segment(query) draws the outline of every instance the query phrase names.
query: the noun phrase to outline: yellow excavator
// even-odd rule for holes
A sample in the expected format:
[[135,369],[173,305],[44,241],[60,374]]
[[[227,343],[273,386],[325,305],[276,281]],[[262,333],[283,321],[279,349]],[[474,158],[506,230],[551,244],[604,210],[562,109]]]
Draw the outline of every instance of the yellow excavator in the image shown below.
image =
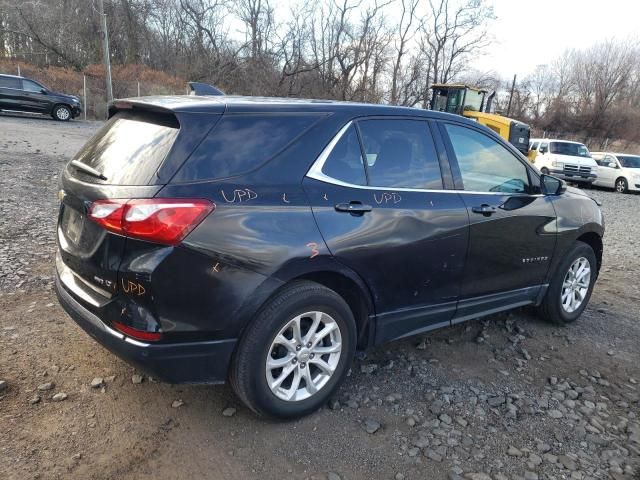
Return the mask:
[[431,110],[439,111],[461,115],[474,120],[492,130],[512,144],[527,158],[529,151],[530,126],[522,122],[491,112],[492,103],[495,92],[487,97],[487,90],[462,84],[432,84],[432,91]]

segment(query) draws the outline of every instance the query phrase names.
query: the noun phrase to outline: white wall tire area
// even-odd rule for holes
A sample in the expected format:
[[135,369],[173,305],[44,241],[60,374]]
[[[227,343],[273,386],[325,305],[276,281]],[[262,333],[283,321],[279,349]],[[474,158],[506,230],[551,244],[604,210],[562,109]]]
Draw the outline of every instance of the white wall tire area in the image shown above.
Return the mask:
[[254,320],[245,330],[234,354],[230,371],[230,382],[237,395],[256,413],[274,418],[294,418],[306,415],[322,407],[344,379],[353,359],[356,341],[356,326],[351,310],[342,297],[332,290],[314,282],[306,281],[295,281],[280,290],[261,310]]
[[53,110],[53,114],[52,115],[55,120],[62,121],[69,121],[72,116],[71,111],[68,106],[62,105],[56,105]]
[[595,253],[589,245],[578,240],[570,248],[558,266],[550,283],[544,299],[539,308],[539,312],[542,317],[554,323],[563,325],[575,321],[582,313],[588,304],[597,276],[598,267]]

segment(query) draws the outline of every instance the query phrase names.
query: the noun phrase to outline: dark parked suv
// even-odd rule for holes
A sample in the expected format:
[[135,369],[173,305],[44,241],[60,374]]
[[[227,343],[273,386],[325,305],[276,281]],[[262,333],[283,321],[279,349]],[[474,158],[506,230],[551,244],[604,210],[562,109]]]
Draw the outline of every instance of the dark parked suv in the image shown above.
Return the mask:
[[289,418],[313,412],[334,392],[349,370],[355,350],[525,305],[538,306],[543,316],[562,325],[576,320],[587,304],[602,261],[603,218],[595,201],[553,177],[537,173],[517,150],[486,128],[459,116],[415,109],[351,103],[230,97],[166,97],[117,101],[110,109],[110,119],[67,166],[61,179],[56,288],[60,302],[77,323],[106,348],[153,376],[170,382],[215,383],[229,381],[240,398],[257,413]]
[[0,74],[0,110],[6,110],[45,114],[50,115],[56,120],[67,121],[80,115],[82,108],[80,99],[77,97],[51,91],[36,81],[18,76]]

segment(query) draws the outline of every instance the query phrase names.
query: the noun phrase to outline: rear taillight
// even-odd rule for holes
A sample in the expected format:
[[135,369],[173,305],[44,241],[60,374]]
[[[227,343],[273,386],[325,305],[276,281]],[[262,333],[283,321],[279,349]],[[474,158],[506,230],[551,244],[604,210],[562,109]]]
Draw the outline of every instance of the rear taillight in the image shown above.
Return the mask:
[[170,245],[176,245],[190,233],[207,215],[215,209],[215,204],[207,200],[199,199],[171,199],[153,198],[155,199],[107,200],[100,200],[93,203],[90,207],[88,217],[93,221],[110,231],[129,237]]

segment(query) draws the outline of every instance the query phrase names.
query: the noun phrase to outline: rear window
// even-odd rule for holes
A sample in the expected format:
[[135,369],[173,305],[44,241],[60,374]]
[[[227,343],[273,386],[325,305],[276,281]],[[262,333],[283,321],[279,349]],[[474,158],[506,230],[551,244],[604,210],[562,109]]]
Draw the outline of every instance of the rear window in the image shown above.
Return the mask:
[[21,83],[20,79],[12,77],[6,77],[0,76],[0,87],[3,88],[21,89]]
[[74,169],[74,175],[86,182],[120,185],[148,185],[172,147],[179,132],[179,126],[174,116],[130,114],[120,113],[113,117],[91,138],[74,158],[103,174],[107,180],[101,180],[95,177]]
[[228,114],[223,116],[214,129],[190,157],[177,174],[172,182],[184,182],[224,178],[238,175],[257,168],[277,154],[320,119],[321,115],[306,114]]

